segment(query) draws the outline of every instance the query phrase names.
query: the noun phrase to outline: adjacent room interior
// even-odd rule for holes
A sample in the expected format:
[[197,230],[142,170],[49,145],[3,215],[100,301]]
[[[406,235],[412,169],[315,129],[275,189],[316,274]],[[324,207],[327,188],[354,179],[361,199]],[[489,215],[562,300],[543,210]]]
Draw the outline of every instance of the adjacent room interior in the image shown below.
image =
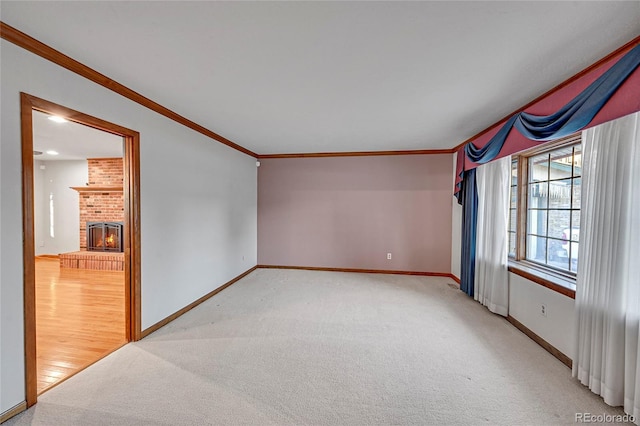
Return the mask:
[[[561,2],[3,2],[1,19],[0,272],[0,423],[21,424],[479,424],[565,424],[577,422],[640,422],[640,264],[635,259],[640,237],[640,63],[640,7],[627,1]],[[53,122],[48,115],[54,113],[68,122]],[[62,128],[73,133],[54,137]]]
[[67,120],[61,117],[33,111],[35,245],[37,393],[40,394],[92,364],[126,343],[124,260],[123,246],[124,204],[123,184],[124,180],[123,141],[121,137]]

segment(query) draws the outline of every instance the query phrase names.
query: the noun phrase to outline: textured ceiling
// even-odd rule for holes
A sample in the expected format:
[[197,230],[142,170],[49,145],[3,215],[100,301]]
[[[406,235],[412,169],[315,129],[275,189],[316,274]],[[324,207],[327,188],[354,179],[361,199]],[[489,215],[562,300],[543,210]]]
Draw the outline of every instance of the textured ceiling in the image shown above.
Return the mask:
[[396,150],[452,148],[640,34],[640,2],[482,2],[16,2],[2,1],[1,20],[203,126],[259,154],[303,152]]

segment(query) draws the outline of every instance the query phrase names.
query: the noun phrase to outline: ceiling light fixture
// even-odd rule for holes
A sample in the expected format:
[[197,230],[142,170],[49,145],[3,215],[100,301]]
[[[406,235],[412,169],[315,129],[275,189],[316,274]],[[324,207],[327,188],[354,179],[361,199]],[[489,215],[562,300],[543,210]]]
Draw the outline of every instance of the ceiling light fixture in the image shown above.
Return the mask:
[[68,120],[62,117],[58,116],[49,116],[48,119],[53,121],[57,123],[64,123],[68,122]]
[[59,153],[57,151],[53,150],[49,150],[45,152],[48,154],[54,156],[59,155]]

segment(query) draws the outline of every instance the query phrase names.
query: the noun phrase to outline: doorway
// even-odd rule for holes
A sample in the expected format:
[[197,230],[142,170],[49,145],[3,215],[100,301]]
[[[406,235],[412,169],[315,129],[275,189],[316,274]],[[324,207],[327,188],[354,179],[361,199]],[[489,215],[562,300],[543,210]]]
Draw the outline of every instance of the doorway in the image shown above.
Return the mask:
[[[42,375],[45,363],[52,365],[51,370],[55,370],[49,381],[53,381],[56,374],[67,378],[130,341],[139,340],[141,332],[140,319],[140,241],[139,204],[139,136],[137,132],[32,96],[21,93],[21,106],[23,201],[23,230],[26,399],[28,407],[36,403],[38,394],[50,386]],[[86,161],[109,160],[120,167],[120,195],[112,197],[123,200],[123,205],[119,207],[121,222],[107,222],[120,224],[118,253],[102,250],[98,253],[83,251],[65,253],[58,258],[44,255],[36,259],[36,254],[45,243],[40,237],[37,243],[35,228],[37,221],[35,208],[36,196],[34,188],[34,119],[40,120],[42,113],[57,117],[114,135],[122,140],[122,158],[100,158]],[[72,337],[78,341],[91,342],[91,333],[105,327],[109,328],[104,335],[109,335],[105,342],[97,344],[93,342],[81,351],[76,351],[73,345],[63,348]],[[72,189],[79,191],[81,200],[93,200],[88,194],[108,195],[110,188],[116,191],[115,186],[103,185],[88,189],[90,182]],[[93,309],[88,301],[101,293],[112,306]],[[84,308],[85,314],[94,316],[95,322],[88,326],[80,319]],[[54,204],[52,199],[47,214],[51,215],[48,223],[53,224]],[[113,316],[122,318],[113,322],[108,313],[109,309],[123,314]],[[57,339],[43,339],[41,333],[55,332]],[[73,306],[74,297],[84,299],[80,306]],[[105,244],[112,245],[112,235],[105,234]],[[39,163],[38,169],[46,170],[46,165]],[[86,224],[86,218],[80,218],[80,224]],[[84,236],[85,230],[80,226],[80,235]],[[55,229],[46,230],[53,236]],[[61,321],[60,313],[67,316]],[[38,193],[40,203],[43,194]],[[100,315],[92,314],[100,310]]]

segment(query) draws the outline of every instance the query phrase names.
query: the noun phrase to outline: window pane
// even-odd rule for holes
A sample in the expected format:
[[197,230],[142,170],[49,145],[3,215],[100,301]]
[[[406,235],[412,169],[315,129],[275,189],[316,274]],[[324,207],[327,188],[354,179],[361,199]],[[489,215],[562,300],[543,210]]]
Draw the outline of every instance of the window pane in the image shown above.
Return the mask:
[[547,210],[528,210],[527,227],[527,234],[533,234],[537,235],[546,236],[547,232]]
[[541,263],[546,263],[546,238],[533,236],[527,236],[527,259]]
[[570,235],[568,232],[568,240],[575,242],[578,242],[579,240],[579,228],[572,228]]
[[554,150],[551,154],[550,179],[561,179],[568,178],[572,176],[573,155],[573,147],[567,147],[562,149]]
[[512,232],[509,232],[509,256],[515,256],[516,236],[516,234]]
[[533,183],[529,185],[529,193],[528,208],[547,208],[548,182],[544,182],[542,183]]
[[549,182],[549,207],[554,208],[571,208],[571,179],[567,179],[565,180],[555,181]]
[[517,185],[517,167],[518,163],[517,160],[513,160],[511,166],[511,185]]
[[564,246],[571,250],[570,251],[571,269],[573,271],[577,271],[577,266],[579,250],[579,243],[577,242],[567,242]]
[[517,206],[518,197],[517,192],[517,187],[511,187],[511,199],[510,208],[516,208]]
[[[579,260],[577,256],[577,252],[576,250],[576,255],[572,260],[570,264],[571,271],[575,273],[577,273],[578,263]],[[577,247],[576,248],[577,250]]]
[[517,228],[517,214],[515,209],[510,209],[510,215],[508,227],[508,231],[515,232]]
[[548,180],[549,164],[549,154],[544,154],[536,156],[529,158],[529,182],[544,181]]
[[573,203],[572,208],[576,208],[579,209],[581,205],[581,178],[577,178],[573,179]]
[[570,225],[569,221],[571,212],[568,210],[549,210],[549,219],[548,236],[554,238],[566,240],[570,239]]
[[574,146],[574,169],[573,176],[581,176],[582,161],[581,144],[579,144]]
[[563,247],[563,241],[549,238],[548,241],[548,264],[556,268],[567,270],[569,269],[569,260],[567,251]]
[[576,210],[572,211],[572,222],[571,226],[573,230],[572,235],[572,240],[577,241],[579,241],[580,218],[580,212],[579,210]]

